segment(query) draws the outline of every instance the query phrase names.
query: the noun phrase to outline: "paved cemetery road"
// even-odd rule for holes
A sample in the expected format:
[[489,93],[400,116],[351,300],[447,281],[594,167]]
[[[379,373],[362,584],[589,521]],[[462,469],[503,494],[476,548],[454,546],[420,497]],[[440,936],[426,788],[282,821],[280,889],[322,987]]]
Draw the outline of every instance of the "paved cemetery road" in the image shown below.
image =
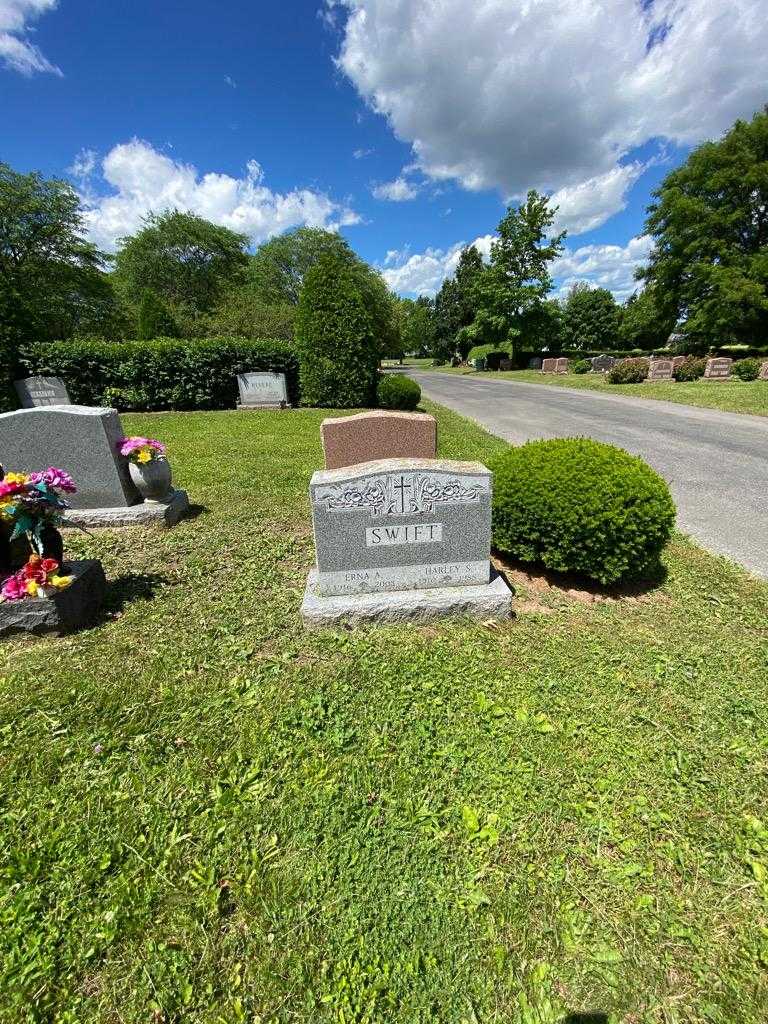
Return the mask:
[[731,557],[759,575],[768,579],[768,418],[702,409],[666,402],[511,381],[456,376],[444,373],[408,371],[418,381],[427,397],[476,421],[492,433],[517,444],[529,439],[571,436],[587,436],[619,446],[646,459],[669,483],[678,506],[678,526],[708,549]]

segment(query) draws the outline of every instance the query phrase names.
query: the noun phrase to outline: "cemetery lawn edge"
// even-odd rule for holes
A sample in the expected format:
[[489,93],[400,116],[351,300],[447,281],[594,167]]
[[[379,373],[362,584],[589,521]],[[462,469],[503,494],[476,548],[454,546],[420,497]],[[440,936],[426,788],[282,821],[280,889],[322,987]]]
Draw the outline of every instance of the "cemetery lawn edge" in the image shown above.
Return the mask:
[[[297,614],[314,551],[307,494],[310,474],[322,464],[319,424],[330,410],[125,415],[126,432],[161,438],[169,447],[176,484],[188,490],[199,514],[170,531],[129,529],[65,535],[70,557],[101,557],[111,584],[104,620],[93,630],[61,638],[11,639],[0,648],[0,1022],[71,1024],[140,1020],[157,1024],[401,1024],[562,1024],[570,1015],[602,1012],[611,1024],[761,1024],[768,1016],[768,715],[768,585],[676,535],[665,556],[668,577],[654,589],[599,595],[515,570],[517,618],[494,626],[458,623],[306,633]],[[487,462],[505,444],[451,411],[424,404],[438,416],[439,457]]]
[[680,404],[729,412],[768,416],[768,381],[743,382],[735,378],[725,381],[703,379],[691,382],[661,381],[616,385],[609,383],[602,374],[543,374],[534,370],[502,371],[477,371],[461,367],[421,367],[417,369],[482,378],[513,381],[603,392],[619,396],[628,396],[667,401]]

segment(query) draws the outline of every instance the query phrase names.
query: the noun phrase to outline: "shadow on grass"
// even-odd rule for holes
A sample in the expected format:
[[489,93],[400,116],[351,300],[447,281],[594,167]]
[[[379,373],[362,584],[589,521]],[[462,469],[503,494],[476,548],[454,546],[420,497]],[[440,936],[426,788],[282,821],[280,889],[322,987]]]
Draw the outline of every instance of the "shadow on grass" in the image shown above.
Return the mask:
[[198,504],[190,503],[188,510],[183,514],[183,520],[195,519],[202,515],[209,514],[211,510],[206,506]]
[[504,574],[511,586],[516,577],[532,585],[534,589],[556,589],[575,596],[583,596],[587,598],[611,598],[617,600],[624,598],[635,598],[655,591],[666,581],[668,574],[666,567],[660,562],[641,579],[628,581],[611,585],[604,585],[595,580],[576,573],[560,572],[548,569],[540,563],[528,563],[510,558],[494,549],[492,553],[496,569]]
[[109,582],[106,597],[101,612],[101,618],[112,617],[123,610],[126,605],[138,600],[147,601],[153,598],[157,590],[168,583],[168,578],[162,574],[154,573],[126,573]]
[[568,1014],[562,1021],[561,1024],[609,1024],[609,1019],[606,1013],[599,1011],[593,1011],[591,1012],[577,1012]]

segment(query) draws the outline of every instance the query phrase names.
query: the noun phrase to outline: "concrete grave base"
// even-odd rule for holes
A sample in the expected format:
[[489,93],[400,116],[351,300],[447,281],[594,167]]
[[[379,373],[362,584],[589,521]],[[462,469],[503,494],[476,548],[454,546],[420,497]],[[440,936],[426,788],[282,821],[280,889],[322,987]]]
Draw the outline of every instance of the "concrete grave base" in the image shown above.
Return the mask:
[[170,501],[166,503],[150,501],[143,501],[134,505],[105,508],[69,509],[64,515],[63,527],[111,527],[141,525],[163,525],[169,527],[173,526],[189,511],[189,502],[187,492],[182,490],[174,490]]
[[237,404],[237,411],[260,411],[264,410],[271,411],[280,411],[293,409],[291,405],[284,403],[274,404]]
[[321,597],[314,592],[317,570],[311,569],[300,611],[305,625],[309,629],[325,628],[344,623],[350,624],[421,623],[444,618],[505,619],[511,616],[513,594],[503,577],[496,573],[488,584],[463,587],[448,587],[420,590],[360,593],[354,595]]
[[105,598],[107,585],[101,562],[96,560],[64,562],[61,574],[75,576],[71,586],[49,598],[28,598],[20,601],[0,603],[0,636],[22,632],[41,634],[52,632],[63,632],[89,625],[93,622]]

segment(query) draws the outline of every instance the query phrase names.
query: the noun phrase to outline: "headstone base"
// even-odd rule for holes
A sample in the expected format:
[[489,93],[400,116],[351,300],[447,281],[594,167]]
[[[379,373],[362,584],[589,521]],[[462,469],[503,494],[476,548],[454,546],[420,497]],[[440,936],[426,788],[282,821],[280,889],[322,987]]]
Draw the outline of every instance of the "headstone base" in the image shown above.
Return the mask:
[[497,574],[486,585],[389,592],[380,592],[340,596],[319,597],[314,591],[317,569],[311,569],[300,613],[307,629],[329,628],[344,622],[351,625],[370,624],[420,623],[445,618],[469,618],[478,620],[510,618],[512,610],[512,592],[503,577]]
[[49,599],[29,598],[20,601],[0,603],[0,636],[23,632],[38,634],[54,632],[65,632],[92,624],[106,596],[107,585],[101,561],[96,560],[85,560],[64,563],[61,574],[75,576],[72,584]]
[[175,490],[170,502],[166,503],[147,501],[140,502],[134,505],[105,508],[79,509],[69,509],[64,514],[63,527],[111,527],[145,525],[162,525],[169,527],[176,525],[189,509],[189,502],[187,492],[182,490]]
[[238,403],[236,407],[238,411],[261,411],[265,410],[272,411],[276,411],[289,410],[293,408],[290,404],[283,403],[265,404],[242,404]]

